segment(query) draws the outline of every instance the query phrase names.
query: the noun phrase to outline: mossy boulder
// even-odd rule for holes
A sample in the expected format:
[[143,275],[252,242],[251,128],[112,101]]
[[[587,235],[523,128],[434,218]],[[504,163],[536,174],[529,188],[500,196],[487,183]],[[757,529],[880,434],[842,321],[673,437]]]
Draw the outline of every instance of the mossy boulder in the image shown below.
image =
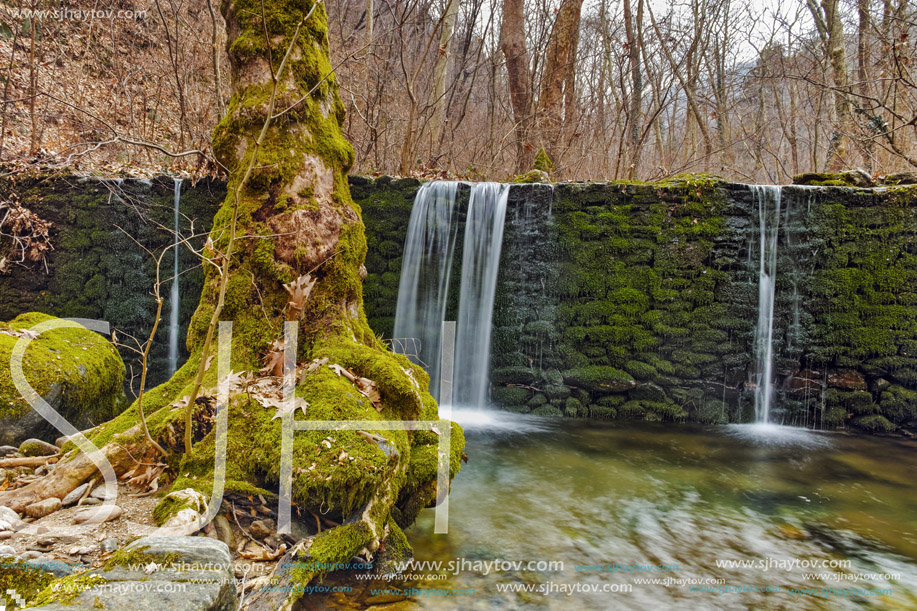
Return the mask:
[[[34,337],[26,349],[23,365],[26,380],[40,396],[74,426],[82,430],[118,415],[128,405],[123,387],[125,368],[117,349],[103,336],[82,327],[51,329]],[[10,361],[14,347],[19,340],[34,335],[29,330],[39,323],[54,320],[54,317],[39,313],[21,314],[9,323],[0,323],[0,444],[16,444],[31,437],[54,439],[59,435],[23,398],[13,383]]]
[[492,400],[499,405],[525,405],[533,393],[529,389],[517,387],[501,387],[493,388],[492,395]]
[[493,383],[498,385],[517,384],[531,384],[535,379],[535,372],[527,367],[520,367],[506,367],[494,369],[491,375],[491,379]]
[[552,405],[544,405],[532,411],[530,414],[543,417],[554,417],[558,418],[563,417],[563,412],[559,408]]
[[629,390],[637,386],[633,376],[626,372],[609,366],[592,366],[567,370],[563,374],[565,384],[583,388],[591,392],[606,393],[621,392]]

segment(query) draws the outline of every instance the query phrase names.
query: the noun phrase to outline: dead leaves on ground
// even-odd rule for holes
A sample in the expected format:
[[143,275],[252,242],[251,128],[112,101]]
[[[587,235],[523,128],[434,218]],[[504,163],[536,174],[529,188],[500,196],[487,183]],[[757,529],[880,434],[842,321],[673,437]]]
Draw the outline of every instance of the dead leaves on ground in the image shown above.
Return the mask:
[[136,497],[142,497],[149,496],[156,493],[159,489],[159,477],[169,465],[163,463],[142,463],[123,474],[120,479],[126,482],[129,487],[137,492],[130,495]]

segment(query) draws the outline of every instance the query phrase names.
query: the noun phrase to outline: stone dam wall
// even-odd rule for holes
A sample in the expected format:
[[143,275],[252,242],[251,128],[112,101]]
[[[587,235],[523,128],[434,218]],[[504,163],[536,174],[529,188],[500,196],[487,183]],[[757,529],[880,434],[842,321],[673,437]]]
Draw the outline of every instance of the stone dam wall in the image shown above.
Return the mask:
[[[508,410],[552,416],[724,423],[753,421],[755,327],[758,316],[760,234],[758,205],[750,187],[703,176],[659,183],[581,183],[514,185],[510,192],[495,309],[491,360],[493,402]],[[771,420],[791,425],[885,433],[917,433],[917,187],[867,189],[824,186],[783,188],[779,234],[774,329],[776,393]],[[63,176],[0,182],[3,200],[15,193],[21,204],[53,224],[48,265],[12,266],[0,279],[0,321],[27,311],[109,320],[115,328],[139,338],[149,331],[155,306],[151,293],[155,266],[126,233],[151,248],[162,247],[172,237],[158,225],[171,227],[173,179],[115,181]],[[351,177],[352,196],[362,209],[369,246],[364,298],[371,326],[383,338],[391,337],[405,235],[419,180]],[[226,189],[220,182],[183,182],[181,211],[194,222],[194,233],[205,233]],[[199,297],[202,273],[194,254],[182,249],[182,338]],[[153,348],[153,384],[166,378],[167,331],[163,324]],[[457,286],[446,317],[455,320]],[[171,275],[172,258],[167,254],[161,266]],[[133,355],[121,351],[130,370]]]

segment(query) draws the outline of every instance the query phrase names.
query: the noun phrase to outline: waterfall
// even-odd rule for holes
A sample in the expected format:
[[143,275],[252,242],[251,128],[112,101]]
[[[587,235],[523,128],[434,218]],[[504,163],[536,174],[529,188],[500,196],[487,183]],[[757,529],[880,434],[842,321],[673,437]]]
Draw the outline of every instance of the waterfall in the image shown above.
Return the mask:
[[459,309],[456,332],[453,402],[457,405],[484,407],[488,398],[490,363],[490,347],[494,304],[509,185],[494,183],[479,183],[474,186],[469,203],[464,236]]
[[756,423],[768,423],[773,396],[773,370],[774,352],[773,348],[775,288],[777,268],[778,233],[781,210],[782,190],[780,186],[757,186],[750,186],[754,201],[757,205],[759,222],[759,291],[758,318],[755,333],[755,386],[754,403]]
[[458,202],[459,182],[430,182],[422,186],[415,199],[405,244],[394,328],[393,350],[407,355],[415,362],[425,367],[430,376],[430,393],[438,397],[441,375],[441,346],[442,324],[446,317],[454,257],[461,225],[464,220],[464,233],[462,241],[462,267],[458,300],[455,358],[453,370],[453,399],[456,404],[482,406],[486,401],[489,382],[489,363],[493,308],[509,186],[495,183],[472,184],[467,209],[464,215]]
[[179,285],[179,246],[180,238],[179,233],[180,203],[182,179],[174,178],[174,238],[173,255],[174,259],[173,270],[173,278],[171,286],[170,298],[169,342],[168,361],[169,375],[174,374],[177,369],[178,363],[179,325],[180,292]]
[[427,182],[418,190],[412,210],[403,255],[393,335],[393,351],[412,357],[412,361],[424,366],[430,377],[430,391],[436,398],[439,390],[440,371],[441,327],[445,316],[449,285],[458,230],[456,197],[459,182]]

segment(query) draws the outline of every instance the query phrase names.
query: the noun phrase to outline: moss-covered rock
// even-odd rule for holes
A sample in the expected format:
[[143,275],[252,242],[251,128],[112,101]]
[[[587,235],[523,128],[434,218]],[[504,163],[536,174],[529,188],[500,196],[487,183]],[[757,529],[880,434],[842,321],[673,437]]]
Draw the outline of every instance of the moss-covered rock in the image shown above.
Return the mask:
[[492,400],[499,405],[509,406],[512,405],[522,405],[526,404],[532,395],[532,391],[525,388],[515,387],[495,387],[492,392]]
[[[81,429],[100,423],[117,415],[127,404],[123,386],[125,367],[117,350],[105,337],[84,328],[72,327],[53,329],[37,335],[29,342],[24,355],[23,368],[26,380],[36,392],[74,426]],[[54,317],[39,313],[21,314],[9,323],[0,323],[0,444],[16,444],[30,437],[46,437],[53,439],[59,435],[54,428],[36,413],[16,388],[13,381],[10,360],[14,347],[18,341],[31,337],[31,329],[40,323],[55,320]]]
[[581,387],[589,391],[601,393],[621,392],[629,390],[637,386],[634,378],[626,372],[612,367],[604,366],[594,366],[567,370],[563,374],[565,384]]

